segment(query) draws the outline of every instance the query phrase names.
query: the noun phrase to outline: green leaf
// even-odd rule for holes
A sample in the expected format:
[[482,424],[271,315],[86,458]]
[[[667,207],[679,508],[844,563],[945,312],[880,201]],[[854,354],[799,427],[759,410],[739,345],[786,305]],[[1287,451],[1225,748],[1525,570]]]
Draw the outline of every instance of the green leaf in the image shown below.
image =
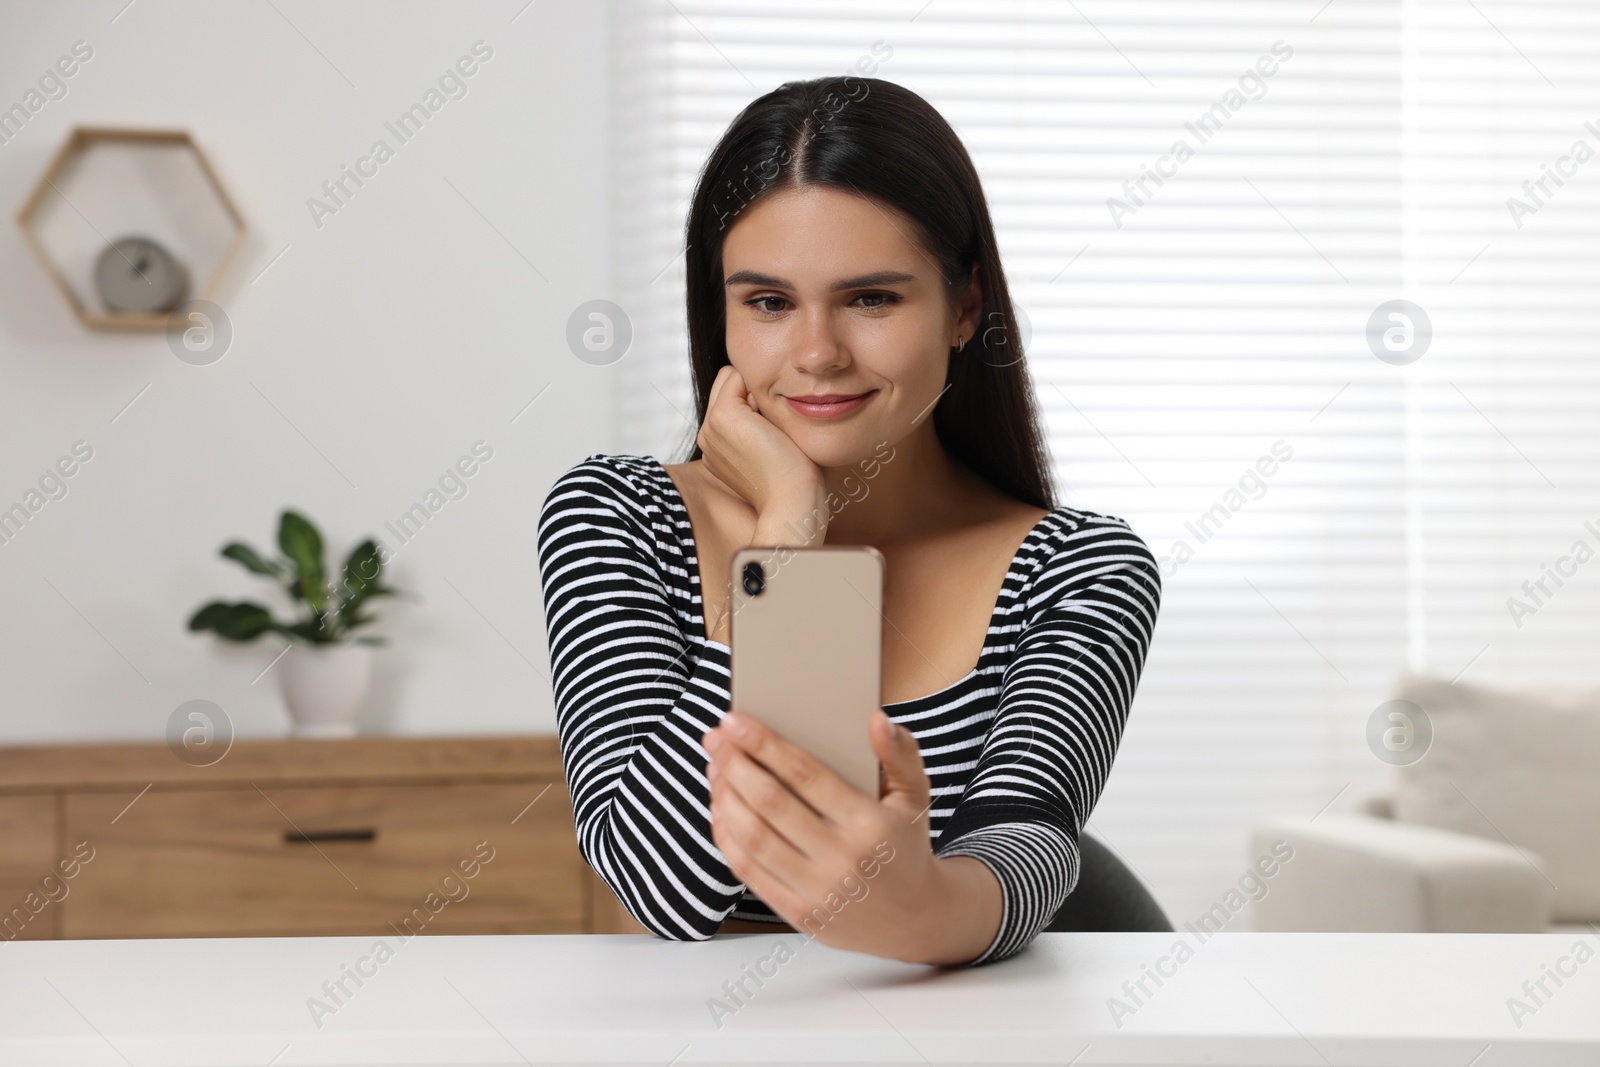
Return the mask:
[[263,560],[253,548],[241,542],[232,542],[225,546],[220,553],[224,558],[228,558],[240,563],[253,573],[274,578],[282,577],[283,567],[279,562]]
[[344,568],[345,580],[353,585],[358,582],[367,585],[375,585],[379,583],[382,569],[382,558],[377,544],[373,539],[368,539],[355,547],[348,556]]
[[298,598],[307,601],[315,611],[321,612],[326,605],[327,595],[322,540],[315,526],[300,514],[286,509],[281,515],[278,539],[280,550],[296,565],[297,577],[291,590]]
[[213,630],[221,620],[231,615],[233,605],[220,601],[213,601],[200,608],[188,621],[187,628],[191,631],[200,632]]
[[376,593],[379,588],[382,566],[381,556],[376,542],[369,539],[352,550],[345,563],[340,594],[344,600],[338,612],[343,619],[351,617],[367,597]]
[[250,602],[227,603],[215,602],[205,606],[192,617],[188,625],[191,630],[212,630],[224,639],[240,642],[249,642],[268,631],[282,631],[282,627],[274,621],[266,608]]
[[281,632],[298,637],[312,644],[332,644],[337,642],[337,638],[332,633],[329,628],[323,626],[315,619],[308,619],[283,628]]
[[341,604],[337,613],[337,618],[347,626],[357,617],[361,609],[373,598],[399,595],[396,591],[386,587],[367,587]]

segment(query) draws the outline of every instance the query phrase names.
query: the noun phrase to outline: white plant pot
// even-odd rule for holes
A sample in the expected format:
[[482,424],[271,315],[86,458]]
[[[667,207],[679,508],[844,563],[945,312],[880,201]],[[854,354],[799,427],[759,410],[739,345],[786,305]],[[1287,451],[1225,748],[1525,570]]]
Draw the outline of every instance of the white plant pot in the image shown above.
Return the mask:
[[328,645],[296,644],[278,663],[280,685],[297,737],[348,737],[357,734],[356,721],[364,707],[371,683],[373,647],[369,645],[348,643]]

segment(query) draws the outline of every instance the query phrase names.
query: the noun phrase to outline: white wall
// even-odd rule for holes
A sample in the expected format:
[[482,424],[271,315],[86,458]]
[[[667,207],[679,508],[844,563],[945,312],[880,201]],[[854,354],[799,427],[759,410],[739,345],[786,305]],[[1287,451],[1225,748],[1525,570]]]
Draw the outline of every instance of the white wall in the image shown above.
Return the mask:
[[[0,108],[18,102],[56,58],[84,39],[95,54],[0,152],[0,509],[17,502],[76,440],[88,441],[95,454],[0,552],[0,743],[160,738],[174,707],[198,696],[223,706],[241,736],[282,734],[289,726],[271,672],[253,682],[284,645],[274,637],[241,647],[185,631],[185,620],[206,599],[251,597],[284,609],[272,587],[216,555],[233,538],[272,549],[279,510],[292,505],[320,524],[334,559],[369,534],[398,549],[389,580],[422,599],[374,602],[386,636],[366,730],[406,733],[553,731],[534,539],[539,503],[552,479],[586,453],[614,450],[613,379],[619,368],[585,365],[567,350],[564,327],[572,308],[608,293],[607,5],[573,0],[425,3],[207,3],[154,0],[26,4],[8,0],[0,11]],[[178,361],[161,335],[93,332],[74,319],[26,245],[13,217],[71,126],[187,127],[202,145],[253,230],[214,296],[236,331],[227,356],[209,367]],[[479,39],[494,51],[452,99],[319,229],[305,201],[386,133],[383,124],[410,106]],[[481,438],[494,455],[406,546],[385,529]],[[512,425],[511,418],[546,385],[551,388]]]

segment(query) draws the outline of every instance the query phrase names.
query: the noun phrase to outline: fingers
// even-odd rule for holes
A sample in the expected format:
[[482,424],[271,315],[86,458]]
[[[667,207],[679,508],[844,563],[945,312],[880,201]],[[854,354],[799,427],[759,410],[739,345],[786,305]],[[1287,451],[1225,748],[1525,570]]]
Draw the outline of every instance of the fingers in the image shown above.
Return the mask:
[[734,369],[728,364],[719,369],[713,381],[707,403],[708,411],[715,406],[720,390]]
[[749,389],[748,384],[738,372],[730,366],[729,371],[727,393],[727,402],[730,406],[735,405],[740,405],[755,413],[761,413],[754,393]]
[[930,799],[931,785],[916,739],[906,727],[897,725],[880,709],[874,716],[869,735],[880,762],[884,784],[882,798],[885,803],[913,815],[925,811]]
[[707,432],[711,422],[711,414],[716,408],[717,399],[731,369],[731,365],[726,365],[718,371],[713,381],[708,398],[706,414],[697,436],[697,444],[704,450],[707,444]]
[[[817,910],[825,906],[828,894],[836,891],[841,880],[825,873],[836,869],[827,860],[810,858],[794,848],[781,832],[719,774],[712,782],[713,802],[712,838],[735,877],[763,901],[773,912],[799,931],[803,923],[820,915],[820,922],[826,922],[830,912]],[[846,860],[843,870],[852,875],[856,867]]]
[[729,364],[720,368],[713,383],[705,417],[696,438],[708,470],[737,494],[753,504],[757,501],[756,484],[747,468],[748,461],[742,462],[739,457],[745,447],[738,442],[747,435],[738,429],[739,407],[747,408],[748,389],[739,373]]
[[723,369],[727,372],[726,386],[730,403],[743,403],[749,392],[747,384],[737,370],[730,364]]
[[779,496],[793,493],[797,484],[812,489],[817,497],[822,495],[823,471],[783,429],[763,415],[755,392],[731,363],[720,368],[712,384],[705,414],[695,440],[707,470],[760,514]]
[[784,739],[760,722],[736,712],[729,712],[713,733],[719,733],[760,764],[823,818],[838,824],[845,824],[853,814],[860,811],[866,798],[804,749]]
[[[811,862],[762,814],[719,776],[712,783],[713,839],[742,879],[749,875],[759,875],[764,882],[777,881],[791,886],[804,879]],[[756,889],[750,880],[745,883]]]
[[723,806],[719,804],[711,808],[711,831],[713,843],[727,862],[732,876],[759,895],[762,891],[760,883],[766,882],[768,876],[730,835],[725,824]]
[[748,388],[742,377],[731,364],[727,364],[719,369],[712,385],[707,404],[708,412],[715,407],[724,390],[728,391],[730,400],[742,403],[748,394]]
[[802,801],[767,769],[732,744],[719,744],[711,751],[715,775],[711,780],[712,797],[732,795],[755,812],[793,847],[803,860],[816,861],[825,854],[829,839],[826,825],[818,814]]
[[722,823],[713,823],[713,841],[728,863],[732,874],[776,914],[798,930],[802,917],[808,915],[811,905],[804,903],[805,898],[747,851]]

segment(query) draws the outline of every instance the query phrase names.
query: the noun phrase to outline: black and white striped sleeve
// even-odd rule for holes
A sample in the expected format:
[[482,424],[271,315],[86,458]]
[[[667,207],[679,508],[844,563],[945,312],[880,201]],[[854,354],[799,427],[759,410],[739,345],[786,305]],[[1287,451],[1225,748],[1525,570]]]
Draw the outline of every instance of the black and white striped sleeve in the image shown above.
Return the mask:
[[558,478],[541,508],[537,539],[559,740],[581,854],[643,926],[673,941],[710,939],[744,892],[710,837],[709,789],[700,737],[722,718],[728,683],[725,657],[691,655],[691,645],[674,615],[665,554],[657,546],[657,527],[668,522],[616,459],[593,455]]
[[938,856],[972,856],[989,866],[1001,884],[1004,903],[1003,917],[995,939],[968,967],[998,961],[1022,951],[1051,919],[1077,883],[1080,860],[1078,836],[1102,790],[1116,752],[1152,636],[1160,601],[1160,569],[1146,544],[1119,518],[1082,512],[1083,520],[1068,530],[1034,580],[1016,652],[1003,677],[999,703],[971,781],[941,835]]

